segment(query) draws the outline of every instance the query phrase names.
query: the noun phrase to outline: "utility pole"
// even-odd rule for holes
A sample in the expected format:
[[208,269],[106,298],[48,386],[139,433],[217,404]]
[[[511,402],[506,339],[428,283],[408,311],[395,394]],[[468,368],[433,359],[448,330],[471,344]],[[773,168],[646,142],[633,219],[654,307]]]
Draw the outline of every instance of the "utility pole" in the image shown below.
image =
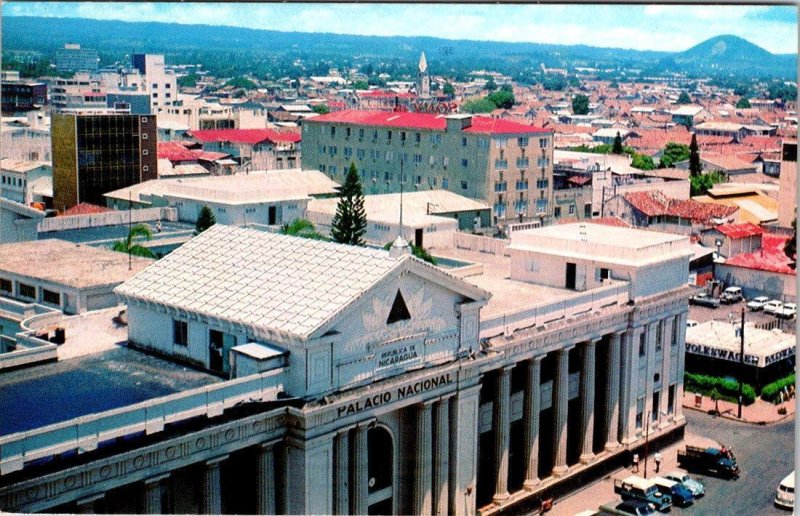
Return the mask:
[[738,387],[739,385],[738,402],[738,418],[741,419],[742,417],[743,385],[744,373],[744,359],[745,337],[744,335],[745,331],[745,308],[742,307],[741,315],[740,338],[740,369]]
[[129,265],[129,271],[132,270],[132,257],[131,252],[133,243],[131,234],[132,228],[132,194],[129,188],[129,206],[128,204],[129,219],[128,224],[129,232],[127,240],[128,245]]

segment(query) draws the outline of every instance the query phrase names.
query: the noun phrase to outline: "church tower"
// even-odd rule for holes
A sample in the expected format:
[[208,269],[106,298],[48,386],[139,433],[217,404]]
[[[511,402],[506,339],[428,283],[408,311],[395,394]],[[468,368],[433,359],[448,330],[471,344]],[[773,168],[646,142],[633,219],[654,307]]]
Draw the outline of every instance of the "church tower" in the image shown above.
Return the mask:
[[416,88],[417,96],[420,98],[430,98],[430,78],[427,69],[428,68],[426,58],[424,52],[422,52],[419,62],[418,69],[419,67]]

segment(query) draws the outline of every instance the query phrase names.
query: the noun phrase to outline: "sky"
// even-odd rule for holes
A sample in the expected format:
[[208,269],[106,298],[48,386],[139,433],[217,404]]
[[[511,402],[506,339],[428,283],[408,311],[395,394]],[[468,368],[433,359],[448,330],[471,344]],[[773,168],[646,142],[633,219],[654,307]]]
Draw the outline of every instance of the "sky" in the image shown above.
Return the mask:
[[565,44],[584,44],[592,46],[646,50],[681,51],[714,36],[728,34],[740,36],[774,53],[796,53],[798,49],[798,11],[796,6],[686,5],[569,5],[361,4],[333,4],[183,3],[21,2],[7,1],[2,4],[2,17],[24,16],[72,17],[127,21],[148,21],[235,26],[269,30],[371,35],[433,36],[441,38]]

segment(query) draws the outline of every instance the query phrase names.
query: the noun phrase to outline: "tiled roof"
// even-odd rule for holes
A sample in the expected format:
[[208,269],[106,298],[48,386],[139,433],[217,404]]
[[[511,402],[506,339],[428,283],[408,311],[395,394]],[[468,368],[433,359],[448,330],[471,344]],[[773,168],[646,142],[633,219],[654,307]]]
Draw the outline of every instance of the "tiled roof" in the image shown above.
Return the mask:
[[72,207],[59,214],[59,216],[72,216],[79,215],[96,214],[108,212],[113,211],[106,207],[101,206],[88,203],[80,203]]
[[716,229],[728,237],[737,239],[752,236],[762,235],[763,231],[760,227],[752,223],[746,222],[747,223],[735,224],[727,224],[718,226]]
[[701,160],[721,169],[726,170],[752,169],[756,166],[731,155],[714,154],[706,153],[701,153]]
[[697,221],[708,221],[712,219],[726,218],[736,212],[737,208],[725,205],[699,202],[691,199],[682,200],[669,198],[659,191],[645,191],[641,192],[633,192],[624,194],[625,200],[638,210],[648,216],[654,216],[669,215]]
[[[306,123],[337,123],[361,125],[377,127],[391,127],[411,129],[436,130],[442,131],[446,130],[446,120],[443,116],[423,113],[374,111],[368,110],[345,110],[322,115],[306,121]],[[472,116],[472,125],[463,131],[470,133],[507,134],[545,133],[550,132],[542,128],[510,121],[485,117]]]
[[226,142],[250,144],[255,144],[267,141],[273,143],[283,142],[290,143],[295,143],[301,141],[301,135],[295,132],[283,131],[277,131],[269,129],[212,129],[210,130],[196,130],[190,132],[191,136],[203,142]]
[[392,99],[396,97],[398,98],[409,99],[416,98],[416,95],[411,93],[401,93],[389,91],[373,90],[365,91],[358,92],[358,97],[373,98],[388,98]]
[[788,265],[792,262],[783,252],[783,248],[788,237],[779,235],[772,235],[764,234],[762,240],[762,249],[754,252],[736,255],[730,258],[726,261],[726,265],[736,266],[751,269],[784,274],[795,275],[795,270]]
[[293,237],[217,224],[144,270],[116,289],[118,294],[259,328],[266,331],[306,338],[317,328],[359,297],[369,288],[410,257],[393,258],[385,251]]
[[171,141],[167,142],[158,142],[158,159],[167,159],[171,162],[192,161],[202,160],[207,161],[212,161],[229,156],[229,154],[217,152],[204,151],[200,149],[187,149],[183,142],[174,142]]
[[621,227],[630,227],[630,224],[618,217],[614,216],[612,217],[605,217],[588,219],[587,222],[595,224],[601,224],[610,226]]

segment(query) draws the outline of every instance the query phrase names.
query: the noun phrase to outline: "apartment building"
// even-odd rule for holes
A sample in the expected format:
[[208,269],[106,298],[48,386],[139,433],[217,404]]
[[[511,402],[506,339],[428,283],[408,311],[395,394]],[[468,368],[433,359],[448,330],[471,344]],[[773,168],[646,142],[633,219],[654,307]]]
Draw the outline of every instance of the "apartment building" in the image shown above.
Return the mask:
[[74,71],[95,71],[98,69],[99,59],[97,51],[94,49],[81,48],[80,44],[65,44],[63,48],[56,51],[55,62],[57,72]]
[[155,115],[93,114],[59,113],[52,116],[51,129],[53,165],[53,186],[54,208],[63,210],[84,202],[99,205],[106,204],[102,194],[157,177],[157,133]]
[[365,193],[399,193],[402,183],[405,190],[445,189],[474,199],[483,200],[492,206],[494,224],[502,224],[522,220],[538,220],[541,225],[547,223],[552,215],[553,132],[545,129],[509,121],[463,114],[446,116],[421,113],[345,110],[305,120],[302,128],[303,150],[303,169],[319,169],[335,180],[342,181],[350,164],[354,162],[360,173]]
[[178,89],[177,86],[177,79],[174,71],[165,69],[164,60],[164,56],[155,54],[134,54],[132,57],[132,64],[144,77],[145,91],[150,92],[151,102],[151,107],[155,110],[161,106],[171,106],[177,98]]

